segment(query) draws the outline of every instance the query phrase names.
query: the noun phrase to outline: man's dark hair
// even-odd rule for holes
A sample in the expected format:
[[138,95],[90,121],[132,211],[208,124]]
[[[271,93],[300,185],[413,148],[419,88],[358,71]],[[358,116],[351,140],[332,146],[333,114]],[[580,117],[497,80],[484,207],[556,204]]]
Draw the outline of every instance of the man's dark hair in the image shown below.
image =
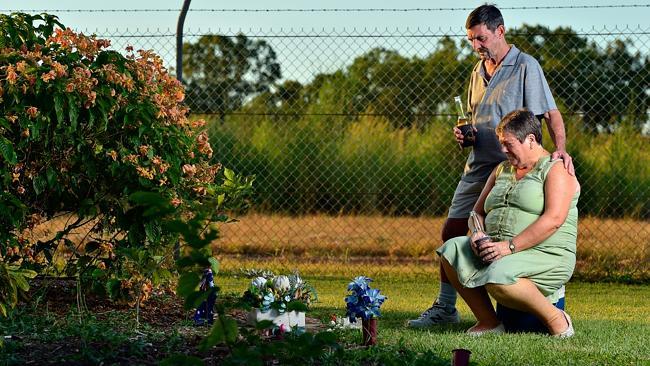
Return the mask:
[[490,31],[494,32],[499,25],[504,25],[503,17],[500,11],[496,6],[489,4],[485,4],[473,10],[469,15],[466,21],[466,29],[469,29],[477,25],[484,24]]
[[534,135],[537,143],[542,144],[542,132],[541,123],[537,117],[532,112],[527,109],[517,109],[505,115],[496,128],[495,133],[500,137],[507,132],[515,136],[519,142],[523,143],[527,136],[530,134]]

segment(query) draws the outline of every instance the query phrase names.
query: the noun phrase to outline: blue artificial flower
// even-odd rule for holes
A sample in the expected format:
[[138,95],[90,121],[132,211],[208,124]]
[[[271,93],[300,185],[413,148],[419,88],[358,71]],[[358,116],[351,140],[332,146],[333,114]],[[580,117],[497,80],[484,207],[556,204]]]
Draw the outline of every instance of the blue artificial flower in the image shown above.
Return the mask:
[[373,280],[365,276],[357,276],[353,281],[348,284],[348,291],[357,289],[360,290],[365,290],[370,286],[367,284]]
[[266,312],[270,309],[271,305],[275,300],[275,298],[272,292],[270,291],[269,291],[264,294],[262,301],[260,309],[262,312]]
[[201,291],[210,291],[207,299],[202,302],[196,310],[193,319],[196,325],[212,324],[214,316],[214,306],[217,296],[215,291],[214,276],[211,269],[206,269],[203,275],[199,286]]
[[368,283],[372,281],[370,278],[363,276],[359,276],[349,283],[348,287],[349,295],[345,297],[346,305],[346,316],[350,318],[350,322],[356,322],[356,318],[360,317],[365,320],[381,316],[379,309],[387,297],[380,294],[380,291],[369,287]]

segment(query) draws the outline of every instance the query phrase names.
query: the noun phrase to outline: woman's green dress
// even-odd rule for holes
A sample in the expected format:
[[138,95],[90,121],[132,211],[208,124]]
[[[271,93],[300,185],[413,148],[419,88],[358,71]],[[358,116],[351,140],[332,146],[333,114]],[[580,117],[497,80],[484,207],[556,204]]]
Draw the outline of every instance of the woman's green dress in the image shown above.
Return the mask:
[[[579,192],[573,196],[567,219],[556,232],[544,241],[530,248],[504,257],[490,264],[483,263],[473,252],[470,247],[469,236],[451,238],[436,252],[445,258],[456,270],[460,281],[463,286],[470,288],[482,286],[488,283],[501,284],[512,284],[519,278],[527,278],[534,282],[542,293],[553,303],[561,297],[557,292],[570,278],[575,267],[578,212],[577,207]],[[506,160],[497,169],[497,177],[493,188],[485,201],[485,228],[488,235],[495,241],[507,240],[517,235],[541,216],[544,210],[544,183],[549,170],[558,160],[552,161],[548,155],[540,159],[532,170],[519,180],[515,180],[515,169]]]

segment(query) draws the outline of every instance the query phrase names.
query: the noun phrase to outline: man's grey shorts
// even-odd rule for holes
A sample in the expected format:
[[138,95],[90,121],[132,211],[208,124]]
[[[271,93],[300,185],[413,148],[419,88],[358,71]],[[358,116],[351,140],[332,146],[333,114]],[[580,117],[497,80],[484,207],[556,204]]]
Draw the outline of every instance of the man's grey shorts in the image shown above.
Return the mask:
[[479,197],[482,190],[486,182],[466,182],[461,180],[458,184],[453,197],[451,206],[448,214],[448,218],[468,218],[470,213]]

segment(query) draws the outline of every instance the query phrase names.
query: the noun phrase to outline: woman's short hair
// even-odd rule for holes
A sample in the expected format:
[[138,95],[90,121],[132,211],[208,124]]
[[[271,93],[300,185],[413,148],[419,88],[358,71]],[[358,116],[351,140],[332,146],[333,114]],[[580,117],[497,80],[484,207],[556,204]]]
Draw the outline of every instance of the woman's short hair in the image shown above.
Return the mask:
[[526,137],[531,134],[536,138],[536,140],[540,145],[542,142],[542,132],[541,123],[537,117],[532,112],[527,109],[517,109],[505,115],[496,128],[495,133],[496,131],[497,136],[501,136],[506,132],[515,136],[519,142],[523,143]]
[[485,4],[478,7],[471,12],[468,17],[466,21],[466,29],[469,29],[477,25],[484,24],[490,31],[494,32],[499,25],[504,25],[504,21],[502,15],[500,11],[496,6],[489,4]]

